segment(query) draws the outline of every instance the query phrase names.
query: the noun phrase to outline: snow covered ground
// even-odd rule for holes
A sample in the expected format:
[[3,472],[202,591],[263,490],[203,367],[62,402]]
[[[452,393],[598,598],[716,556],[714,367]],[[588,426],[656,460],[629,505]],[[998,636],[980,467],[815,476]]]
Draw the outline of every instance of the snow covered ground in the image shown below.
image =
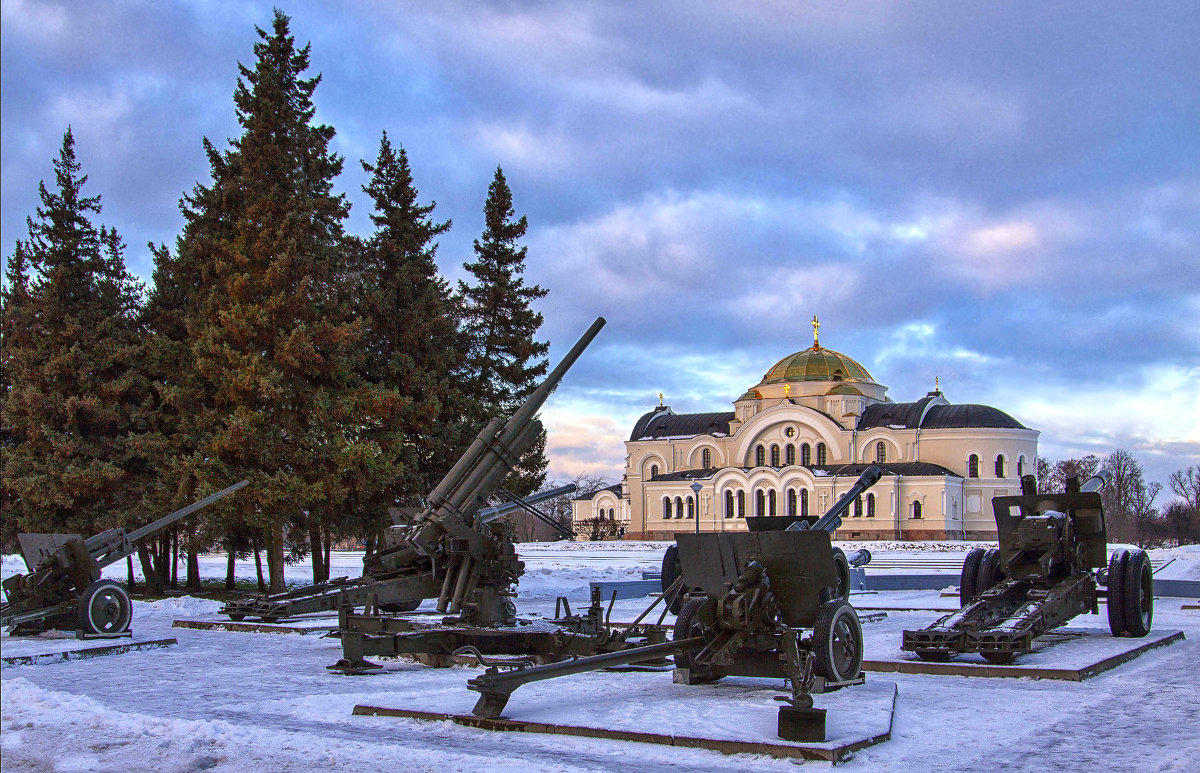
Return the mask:
[[[219,603],[186,597],[134,605],[135,641],[177,638],[175,647],[82,660],[0,669],[0,761],[5,771],[273,771],[350,770],[511,771],[634,771],[786,770],[800,762],[616,741],[486,731],[415,720],[351,716],[355,704],[469,712],[477,696],[464,686],[474,668],[432,669],[409,663],[390,663],[386,674],[364,677],[336,676],[325,669],[341,656],[338,641],[314,635],[251,634],[171,628],[174,619],[217,618]],[[891,741],[859,752],[845,767],[865,771],[956,770],[1121,770],[1194,771],[1200,751],[1200,610],[1183,610],[1186,599],[1162,598],[1156,602],[1154,630],[1183,629],[1187,638],[1081,683],[869,673],[868,684],[899,686]],[[516,691],[505,716],[698,735],[704,726],[776,743],[773,725],[779,681],[734,679],[708,686],[674,686],[669,672],[602,673],[539,682]],[[555,595],[568,594],[577,608],[586,603],[589,580],[641,579],[641,571],[658,570],[663,546],[650,543],[554,543],[520,547],[528,566],[518,603],[521,614],[549,616]],[[934,590],[856,595],[859,608],[891,608],[886,621],[864,624],[868,660],[895,656],[902,629],[925,626],[954,604]],[[830,732],[868,718],[869,694],[856,702],[854,688],[817,699],[830,709]],[[0,651],[7,656],[76,648],[80,642],[47,634],[33,639],[0,638]],[[1164,569],[1180,579],[1200,579],[1200,549],[1178,548],[1154,556],[1177,561]],[[333,574],[359,575],[361,557],[349,553],[336,556]],[[647,601],[620,600],[613,619],[631,619]],[[1071,628],[1106,630],[1104,615],[1076,617]],[[964,543],[938,543],[926,552],[940,556],[967,550]],[[223,556],[203,560],[204,575],[223,577]],[[4,557],[3,576],[24,570],[19,558]],[[310,573],[304,565],[289,568],[289,578],[299,580]],[[1053,648],[1029,657],[1052,663]],[[253,576],[253,562],[244,562],[238,575]]]

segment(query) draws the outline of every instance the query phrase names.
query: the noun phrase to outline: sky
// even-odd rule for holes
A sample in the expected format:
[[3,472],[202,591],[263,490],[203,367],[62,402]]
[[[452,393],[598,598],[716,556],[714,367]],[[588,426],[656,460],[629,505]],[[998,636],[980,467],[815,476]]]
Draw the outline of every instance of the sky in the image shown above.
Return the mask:
[[[597,315],[609,322],[546,406],[550,478],[622,473],[625,441],[636,418],[664,399],[677,413],[725,411],[779,359],[811,345],[813,315],[821,321],[821,344],[859,360],[897,402],[919,399],[938,382],[950,402],[994,405],[1040,432],[1039,452],[1052,459],[1129,449],[1154,482],[1200,460],[1200,9],[1194,2],[701,2],[279,2],[299,43],[311,42],[317,119],[336,128],[333,148],[347,160],[337,184],[353,204],[347,231],[370,233],[361,159],[374,160],[382,130],[406,149],[421,197],[454,226],[440,241],[438,266],[456,281],[483,226],[482,202],[497,165],[509,180],[517,213],[528,217],[526,279],[547,289],[542,333],[556,362]],[[0,8],[1,254],[11,256],[69,124],[91,195],[103,196],[101,220],[125,237],[128,268],[148,282],[152,266],[147,242],[172,244],[182,225],[179,196],[207,178],[204,137],[220,146],[239,134],[232,101],[239,64],[252,64],[256,25],[269,30],[273,4],[256,2],[50,2],[6,0]]]

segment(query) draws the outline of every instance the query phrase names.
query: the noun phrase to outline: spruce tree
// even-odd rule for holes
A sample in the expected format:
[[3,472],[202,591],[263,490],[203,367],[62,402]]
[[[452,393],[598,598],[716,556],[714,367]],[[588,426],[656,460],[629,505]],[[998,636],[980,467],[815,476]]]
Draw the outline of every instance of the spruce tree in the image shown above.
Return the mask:
[[[467,348],[463,379],[476,407],[478,424],[498,415],[510,415],[533,390],[547,370],[548,344],[535,339],[544,318],[530,304],[548,293],[537,285],[527,286],[523,276],[527,247],[517,245],[528,229],[525,216],[515,220],[511,191],[499,166],[490,185],[484,208],[485,228],[480,238],[474,241],[475,261],[463,265],[474,279],[474,285],[460,280],[459,290],[464,302],[464,332]],[[547,461],[544,454],[545,432],[505,482],[506,488],[519,495],[526,495],[537,490],[545,480]]]
[[125,270],[122,241],[116,232],[91,221],[101,211],[100,198],[82,195],[87,178],[76,158],[73,133],[68,128],[54,164],[55,189],[39,184],[40,206],[28,221],[28,238],[18,244],[11,260],[5,299],[3,424],[5,428],[3,479],[6,519],[25,531],[92,533],[118,524],[137,512],[147,470],[143,437],[148,384],[140,368],[142,349],[137,317],[142,297],[141,285]]

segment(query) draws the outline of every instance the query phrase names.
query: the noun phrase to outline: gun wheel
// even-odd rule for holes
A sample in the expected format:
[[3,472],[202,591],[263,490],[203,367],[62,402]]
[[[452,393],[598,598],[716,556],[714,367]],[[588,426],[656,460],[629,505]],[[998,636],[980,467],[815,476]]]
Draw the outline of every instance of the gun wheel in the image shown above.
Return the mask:
[[1125,612],[1124,580],[1129,562],[1129,552],[1125,550],[1118,550],[1113,552],[1110,558],[1107,580],[1107,598],[1106,603],[1111,635],[1120,636],[1126,631]]
[[861,671],[863,655],[863,639],[861,625],[854,608],[845,600],[833,599],[820,606],[814,626],[812,638],[815,658],[814,669],[816,674],[834,682],[846,681],[857,677]]
[[982,548],[977,547],[970,550],[965,558],[960,577],[960,607],[965,607],[977,598],[977,579],[980,563],[986,551]]
[[821,592],[821,598],[822,602],[838,599],[847,600],[850,594],[851,586],[851,575],[849,562],[842,548],[835,547],[831,550],[837,578],[837,585],[833,587],[823,588]]
[[[683,604],[675,625],[673,639],[677,641],[704,635],[705,629],[703,618],[705,607],[711,601],[705,596],[688,598]],[[694,655],[702,649],[702,645],[690,650],[676,652],[674,657],[676,669],[684,669],[693,672],[699,681],[714,681],[715,677],[709,676],[702,667],[698,668],[693,659]]]
[[98,635],[113,635],[120,634],[128,630],[132,616],[132,604],[127,591],[120,583],[112,580],[100,580],[90,584],[81,596],[78,606],[78,622],[83,632]]
[[1128,561],[1122,583],[1124,623],[1124,630],[1133,637],[1145,637],[1150,631],[1152,623],[1153,601],[1153,582],[1149,559],[1145,551],[1138,549],[1129,552]]
[[980,560],[978,572],[976,578],[974,591],[976,598],[989,590],[1005,578],[1000,565],[1000,554],[998,548],[991,548],[986,550]]
[[[678,545],[671,545],[666,550],[663,557],[661,573],[661,585],[664,594],[682,574],[682,568],[678,553]],[[672,614],[679,615],[683,604],[684,592],[680,591],[671,602],[669,609]]]

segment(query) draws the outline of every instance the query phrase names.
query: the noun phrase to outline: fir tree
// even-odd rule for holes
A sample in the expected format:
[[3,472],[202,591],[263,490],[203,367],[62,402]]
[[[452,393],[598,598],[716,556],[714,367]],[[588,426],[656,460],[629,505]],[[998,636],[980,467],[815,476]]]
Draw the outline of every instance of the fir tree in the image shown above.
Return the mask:
[[141,435],[145,427],[144,405],[149,386],[139,367],[142,351],[137,316],[142,297],[141,285],[124,269],[123,244],[115,231],[93,225],[92,217],[100,213],[100,198],[82,195],[87,178],[76,158],[74,136],[68,128],[55,164],[55,188],[39,184],[40,205],[28,223],[28,239],[18,244],[11,261],[5,298],[3,426],[5,430],[4,492],[6,520],[27,531],[69,531],[87,534],[115,525],[136,510],[148,470]]
[[[515,220],[511,191],[499,166],[490,185],[484,209],[485,228],[480,238],[474,241],[475,261],[464,266],[474,279],[474,285],[460,280],[459,290],[464,300],[464,332],[467,344],[464,375],[467,391],[476,404],[480,424],[493,416],[511,414],[536,387],[540,377],[546,374],[548,345],[535,339],[543,320],[542,315],[532,309],[531,303],[545,296],[547,291],[535,285],[527,287],[523,277],[526,248],[517,244],[527,231],[526,217]],[[545,480],[545,432],[506,482],[506,488],[519,495],[526,495],[538,489]]]

